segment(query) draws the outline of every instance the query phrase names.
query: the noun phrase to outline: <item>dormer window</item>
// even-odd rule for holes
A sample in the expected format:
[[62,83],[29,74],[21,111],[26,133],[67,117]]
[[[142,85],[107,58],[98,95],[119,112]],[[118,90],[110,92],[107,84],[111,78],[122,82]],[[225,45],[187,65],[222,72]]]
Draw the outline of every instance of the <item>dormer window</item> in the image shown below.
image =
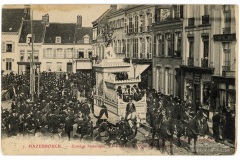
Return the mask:
[[61,37],[58,36],[57,38],[56,36],[55,43],[61,43]]
[[90,42],[90,36],[89,35],[85,35],[83,39],[84,40],[84,44],[89,44]]

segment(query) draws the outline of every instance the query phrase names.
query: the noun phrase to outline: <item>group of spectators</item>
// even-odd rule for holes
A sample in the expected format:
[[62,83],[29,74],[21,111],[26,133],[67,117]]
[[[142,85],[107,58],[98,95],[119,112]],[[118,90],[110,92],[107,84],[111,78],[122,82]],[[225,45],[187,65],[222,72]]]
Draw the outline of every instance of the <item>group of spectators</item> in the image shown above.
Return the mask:
[[35,94],[35,101],[33,102],[29,101],[30,97],[29,92],[29,74],[21,75],[17,75],[11,74],[6,76],[4,80],[4,85],[12,88],[12,92],[11,98],[13,98],[12,104],[10,109],[2,109],[2,132],[9,136],[14,136],[18,134],[33,134],[37,131],[41,132],[44,135],[51,133],[56,133],[64,135],[64,132],[70,139],[70,133],[73,129],[73,124],[77,124],[84,123],[84,125],[92,125],[89,115],[93,106],[92,102],[85,101],[81,101],[77,98],[79,97],[78,93],[84,92],[86,97],[89,99],[92,95],[91,84],[90,84],[92,76],[88,74],[80,72],[76,73],[68,73],[56,75],[56,73],[46,72],[42,72],[40,76],[41,78],[39,92],[40,90],[40,95]]
[[[234,144],[235,140],[235,112],[228,107],[223,107],[222,111],[216,110],[214,112],[213,117],[210,117],[208,112],[203,109],[202,106],[197,106],[193,105],[192,101],[190,100],[185,101],[180,99],[179,97],[173,97],[172,95],[168,96],[162,94],[153,89],[147,89],[147,103],[148,109],[147,114],[148,119],[147,120],[151,127],[156,126],[156,121],[153,117],[159,112],[164,111],[167,115],[172,117],[174,125],[174,129],[178,138],[179,138],[178,145],[181,145],[180,136],[188,136],[188,131],[194,129],[198,136],[212,136],[216,142],[227,140],[229,142]],[[189,120],[192,117],[196,117],[196,125],[189,125]],[[210,132],[209,123],[210,121],[212,124],[212,132]]]

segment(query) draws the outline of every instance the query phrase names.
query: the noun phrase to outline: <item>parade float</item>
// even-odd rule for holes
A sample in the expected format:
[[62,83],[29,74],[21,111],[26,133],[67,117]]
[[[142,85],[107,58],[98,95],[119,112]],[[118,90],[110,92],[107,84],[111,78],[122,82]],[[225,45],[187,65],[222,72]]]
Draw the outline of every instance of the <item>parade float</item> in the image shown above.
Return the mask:
[[139,123],[146,123],[146,113],[147,111],[146,94],[144,91],[136,92],[136,88],[138,88],[138,85],[141,81],[141,75],[137,73],[136,69],[132,63],[127,63],[122,60],[124,59],[117,58],[109,46],[106,55],[109,55],[104,59],[95,62],[93,66],[96,74],[96,84],[94,94],[94,114],[98,115],[102,105],[104,104],[107,108],[108,112],[108,121],[111,123],[116,124],[121,117],[125,117],[126,111],[126,107],[130,100],[135,105],[137,116],[137,120]]

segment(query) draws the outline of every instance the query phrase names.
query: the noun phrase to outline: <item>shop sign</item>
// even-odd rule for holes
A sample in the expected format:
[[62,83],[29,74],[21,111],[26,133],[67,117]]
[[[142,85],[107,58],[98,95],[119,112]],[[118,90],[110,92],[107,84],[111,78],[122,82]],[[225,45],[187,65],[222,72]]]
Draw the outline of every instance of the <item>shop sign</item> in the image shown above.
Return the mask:
[[216,35],[213,35],[214,42],[215,41],[236,41],[236,34],[220,34]]

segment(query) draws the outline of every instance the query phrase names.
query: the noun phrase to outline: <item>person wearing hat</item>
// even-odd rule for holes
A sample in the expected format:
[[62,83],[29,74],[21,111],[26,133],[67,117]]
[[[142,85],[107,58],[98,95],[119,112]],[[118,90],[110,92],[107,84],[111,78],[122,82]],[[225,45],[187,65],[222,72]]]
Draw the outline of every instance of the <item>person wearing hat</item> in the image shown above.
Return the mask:
[[190,149],[190,143],[193,138],[194,140],[194,153],[197,153],[196,148],[196,146],[197,138],[199,134],[198,123],[195,112],[194,111],[190,111],[189,116],[189,121],[187,130],[188,142],[188,149]]
[[104,101],[101,107],[101,109],[98,116],[97,117],[94,113],[94,117],[98,119],[97,122],[97,126],[104,122],[107,122],[108,116],[108,111],[106,105],[105,106]]
[[220,118],[219,110],[215,110],[214,114],[212,118],[213,124],[213,137],[214,137],[216,142],[219,142],[220,138],[219,135],[219,131],[221,116]]
[[129,99],[129,103],[127,104],[126,109],[125,120],[129,119],[128,118],[128,115],[134,112],[136,112],[136,110],[135,106],[132,102],[132,99]]

